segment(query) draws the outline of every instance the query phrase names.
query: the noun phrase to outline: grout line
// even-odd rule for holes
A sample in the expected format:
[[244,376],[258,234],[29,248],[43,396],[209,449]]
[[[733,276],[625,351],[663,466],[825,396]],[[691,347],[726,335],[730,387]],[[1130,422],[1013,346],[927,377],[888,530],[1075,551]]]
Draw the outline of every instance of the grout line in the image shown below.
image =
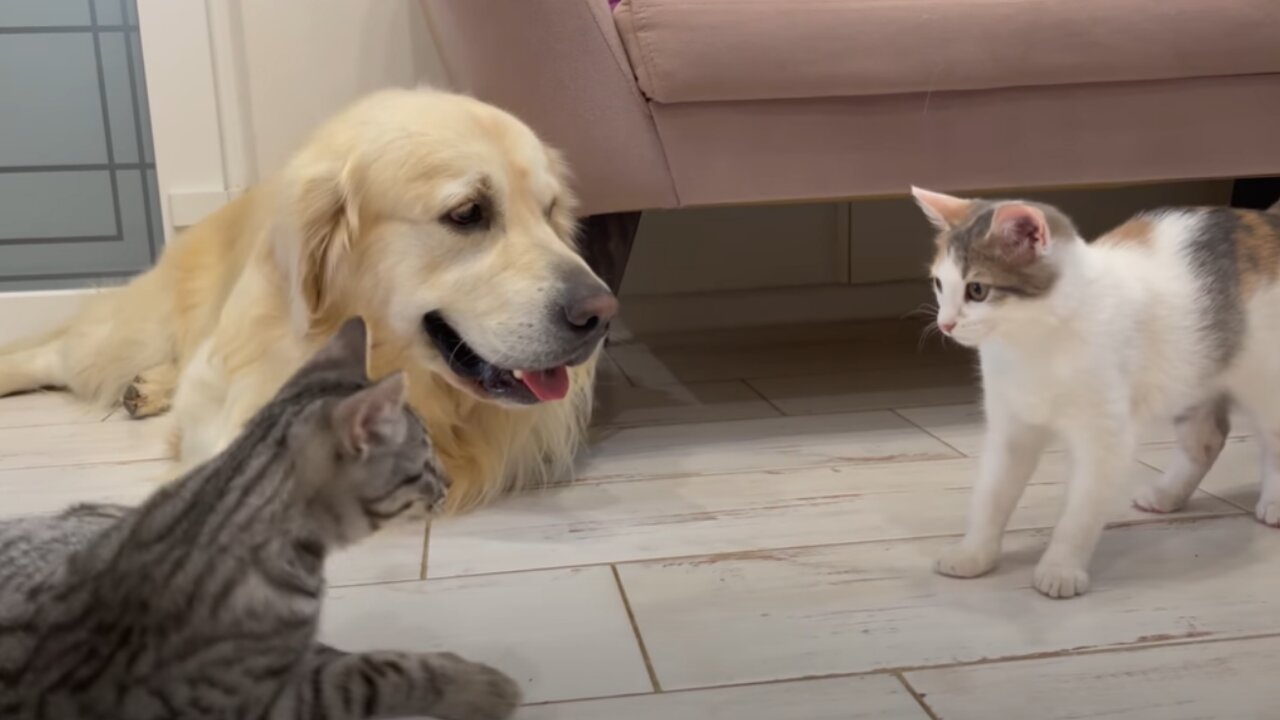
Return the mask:
[[420,568],[420,579],[424,580],[428,579],[428,571],[429,549],[432,523],[429,519],[425,524],[422,554],[422,558]]
[[1225,497],[1198,487],[1197,491],[1238,509],[1243,513],[1252,515],[1256,513],[1256,508],[1247,507],[1233,501]]
[[742,383],[778,413],[780,417],[792,417],[793,415],[785,411],[766,395],[749,380],[744,378],[737,381]]
[[[1247,514],[1251,514],[1255,513],[1255,509],[1241,505],[1225,497],[1209,491],[1197,486],[1196,491],[1238,509],[1242,512]],[[1139,464],[1151,469],[1156,472],[1163,474],[1165,470],[1139,458],[1135,458]]]
[[925,700],[925,696],[913,687],[909,682],[902,671],[891,673],[902,685],[920,707],[921,709],[930,720],[940,720],[938,715]]
[[[622,377],[622,379],[626,382],[626,386],[634,388],[638,386],[618,361],[610,355],[607,346],[602,350],[602,354],[607,362],[613,366]],[[599,372],[597,368],[597,374]]]
[[646,668],[654,693],[662,693],[663,690],[659,681],[649,652],[641,633],[631,604],[622,582],[618,569],[615,564],[610,564],[610,568],[616,583],[622,601]]
[[[724,683],[693,687],[685,687],[664,691],[666,695],[786,684],[849,678],[878,677],[896,677],[906,685],[903,676],[907,673],[1009,664],[1047,659],[1081,657],[1128,652],[1155,651],[1163,648],[1236,642],[1245,643],[1254,641],[1280,638],[1280,631],[1218,638],[1193,638],[1159,642],[1135,643],[1109,646],[1060,650],[929,665],[880,668],[870,670],[776,678],[766,680]],[[645,697],[655,693],[636,692],[527,703],[527,707],[550,705],[563,705],[603,700]],[[932,720],[939,718],[920,699],[916,700],[926,708]],[[914,688],[907,683],[907,690],[915,695]]]
[[932,454],[920,455],[904,453],[901,460],[885,460],[881,458],[862,460],[842,459],[803,465],[764,465],[756,467],[696,472],[684,472],[662,473],[650,475],[623,475],[581,476],[568,483],[548,485],[546,489],[550,489],[580,485],[608,485],[612,484],[667,480],[684,478],[689,479],[763,473],[770,474],[797,472],[814,469],[835,468],[872,468],[893,466],[911,463],[928,463],[952,461],[976,458],[968,455],[957,456]]
[[889,412],[931,437],[941,444],[957,453],[962,457],[977,457],[963,452],[959,449],[944,440],[918,423],[912,420],[896,409],[891,409]]
[[[559,571],[612,566],[630,565],[667,563],[716,558],[750,559],[755,556],[783,552],[794,552],[887,543],[905,543],[940,540],[963,536],[963,531],[956,532],[902,537],[884,537],[850,541],[841,541],[762,548],[704,552],[691,554],[593,562],[565,565],[556,565],[463,573],[439,576],[431,579],[436,580],[475,578],[524,573]],[[1138,519],[1112,521],[1106,524],[1106,529],[1142,528],[1169,525],[1179,525],[1207,521],[1242,518],[1242,514],[1237,511],[1217,513],[1207,513],[1190,516],[1171,513],[1166,515],[1150,514]],[[1006,531],[1005,536],[1016,534],[1047,533],[1053,529],[1051,525],[1015,528]]]

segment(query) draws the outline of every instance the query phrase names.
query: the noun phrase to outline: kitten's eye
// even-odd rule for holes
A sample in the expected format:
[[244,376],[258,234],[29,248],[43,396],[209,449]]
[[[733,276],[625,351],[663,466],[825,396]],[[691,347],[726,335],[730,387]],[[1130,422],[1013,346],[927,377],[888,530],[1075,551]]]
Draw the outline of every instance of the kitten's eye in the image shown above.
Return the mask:
[[989,290],[988,286],[982,283],[974,282],[966,284],[966,298],[971,301],[976,302],[982,302],[987,298]]
[[446,217],[448,222],[456,226],[463,227],[473,226],[483,222],[485,219],[485,212],[479,203],[473,202],[469,202],[455,208],[448,213]]
[[939,292],[942,290],[940,278],[935,277],[931,280],[933,280],[933,285],[936,291]]

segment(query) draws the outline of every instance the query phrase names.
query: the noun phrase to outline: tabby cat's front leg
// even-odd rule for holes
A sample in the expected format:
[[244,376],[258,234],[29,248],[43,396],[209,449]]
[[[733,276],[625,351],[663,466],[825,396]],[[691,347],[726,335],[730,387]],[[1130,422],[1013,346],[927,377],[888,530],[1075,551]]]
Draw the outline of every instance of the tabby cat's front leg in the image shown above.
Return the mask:
[[313,650],[305,671],[285,697],[274,715],[275,720],[296,720],[321,718],[335,720],[362,720],[370,718],[395,718],[425,715],[442,720],[503,720],[511,716],[520,703],[520,689],[513,680],[494,668],[466,660],[451,653],[409,653],[385,651],[362,653],[347,653],[318,644]]

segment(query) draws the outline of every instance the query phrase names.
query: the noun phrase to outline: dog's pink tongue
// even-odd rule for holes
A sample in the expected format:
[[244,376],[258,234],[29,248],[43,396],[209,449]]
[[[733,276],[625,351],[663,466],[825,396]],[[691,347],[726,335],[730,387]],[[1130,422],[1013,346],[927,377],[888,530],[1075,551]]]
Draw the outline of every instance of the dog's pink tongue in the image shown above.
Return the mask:
[[524,371],[522,379],[526,385],[540,401],[549,401],[562,399],[568,394],[570,382],[567,367],[561,366],[552,369],[540,371]]

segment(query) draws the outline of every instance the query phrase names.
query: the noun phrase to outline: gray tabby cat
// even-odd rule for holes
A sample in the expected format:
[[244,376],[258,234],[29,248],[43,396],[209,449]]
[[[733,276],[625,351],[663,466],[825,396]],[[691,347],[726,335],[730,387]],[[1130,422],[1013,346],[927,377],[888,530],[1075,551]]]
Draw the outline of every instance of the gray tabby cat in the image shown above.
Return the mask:
[[263,408],[226,452],[162,489],[137,509],[100,505],[75,507],[59,516],[0,522],[0,718],[66,720],[98,718],[115,720],[295,718],[380,718],[425,715],[451,720],[489,720],[509,717],[520,700],[516,683],[494,669],[448,654],[346,653],[315,642],[324,589],[323,564],[327,552],[354,543],[419,502],[435,507],[447,489],[423,426],[405,406],[405,384],[400,374],[372,384],[365,375],[366,334],[363,322],[353,319]]

